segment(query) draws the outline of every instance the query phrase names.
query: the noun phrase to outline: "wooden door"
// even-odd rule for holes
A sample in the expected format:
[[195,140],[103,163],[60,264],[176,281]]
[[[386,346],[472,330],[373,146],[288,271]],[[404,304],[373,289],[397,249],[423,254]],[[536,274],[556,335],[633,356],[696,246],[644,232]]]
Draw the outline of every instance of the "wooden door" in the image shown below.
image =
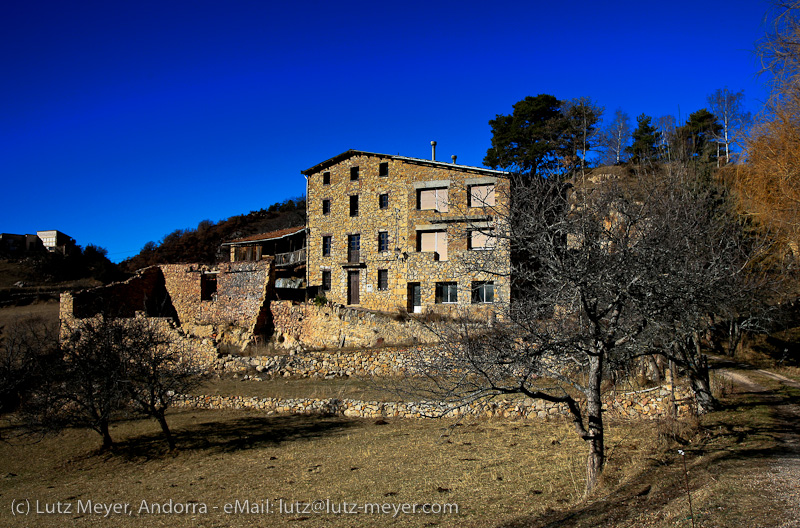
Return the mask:
[[359,271],[348,271],[348,278],[347,301],[349,305],[356,304],[360,304],[359,287]]

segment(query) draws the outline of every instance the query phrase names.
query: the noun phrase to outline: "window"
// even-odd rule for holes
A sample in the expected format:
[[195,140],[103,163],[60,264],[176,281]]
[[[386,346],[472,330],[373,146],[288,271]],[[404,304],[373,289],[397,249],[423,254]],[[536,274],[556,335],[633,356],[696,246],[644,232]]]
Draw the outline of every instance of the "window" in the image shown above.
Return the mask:
[[327,257],[331,255],[332,245],[332,236],[322,236],[322,256]]
[[388,232],[383,231],[378,233],[378,252],[385,252],[389,251],[389,236]]
[[322,282],[321,287],[322,291],[331,291],[331,270],[322,270]]
[[327,171],[323,173],[323,185],[330,185],[331,176],[330,172]]
[[496,238],[494,235],[494,229],[486,229],[470,230],[470,237],[468,243],[468,248],[471,250],[489,250],[494,248],[496,244]]
[[439,304],[444,303],[458,303],[457,294],[457,282],[436,282],[435,302]]
[[377,290],[384,291],[388,290],[388,270],[384,269],[378,269],[377,278],[378,276]]
[[417,233],[417,251],[422,252],[437,252],[439,261],[447,261],[447,235],[446,231],[423,231]]
[[485,184],[483,185],[473,185],[469,187],[468,204],[469,207],[480,207],[495,206],[495,184]]
[[360,261],[360,234],[355,234],[353,235],[348,235],[348,262],[352,263]]
[[350,168],[350,179],[351,181],[355,181],[359,180],[359,166],[355,166]]
[[354,195],[350,196],[350,215],[351,217],[358,216],[359,214],[359,204],[358,195]]
[[387,177],[389,174],[389,166],[388,162],[381,162],[379,165],[379,176],[382,177]]
[[472,304],[494,303],[494,283],[490,281],[488,282],[481,282],[477,281],[472,283]]
[[322,202],[322,214],[325,215],[329,215],[330,213],[330,199],[323,199]]
[[417,191],[417,209],[422,210],[435,210],[441,212],[448,212],[448,188],[444,188],[428,189],[421,189]]
[[379,208],[382,209],[388,209],[389,202],[389,198],[388,193],[384,193],[379,195]]

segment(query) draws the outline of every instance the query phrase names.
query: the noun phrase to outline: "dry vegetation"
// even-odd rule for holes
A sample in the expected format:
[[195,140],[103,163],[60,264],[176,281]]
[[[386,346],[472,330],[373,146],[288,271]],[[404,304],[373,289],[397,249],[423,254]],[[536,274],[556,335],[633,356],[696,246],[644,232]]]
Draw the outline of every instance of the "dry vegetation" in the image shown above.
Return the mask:
[[[365,503],[458,503],[458,515],[401,515],[394,519],[384,515],[360,515],[357,520],[344,515],[270,515],[267,521],[262,514],[225,515],[212,510],[208,515],[119,516],[104,521],[115,526],[289,526],[306,517],[304,526],[485,526],[524,515],[565,507],[579,500],[583,491],[583,447],[564,423],[533,423],[502,421],[470,421],[460,422],[391,420],[387,423],[328,417],[274,416],[238,411],[182,411],[170,415],[181,450],[176,456],[164,451],[156,424],[139,420],[119,423],[111,433],[122,442],[113,454],[97,454],[97,436],[84,430],[70,430],[60,436],[25,445],[0,444],[2,467],[0,524],[24,526],[34,519],[12,519],[8,505],[12,499],[26,498],[43,502],[112,501],[130,502],[137,511],[141,501],[192,501],[218,507],[235,500],[308,501],[316,499]],[[653,424],[616,424],[611,427],[612,462],[607,478],[611,481],[634,469],[639,459],[631,454],[649,452]],[[105,522],[90,515],[40,516],[34,518],[37,526],[88,525]]]
[[[772,392],[740,388],[726,377],[715,376],[715,388],[727,407],[698,421],[634,423],[610,423],[609,434],[610,459],[601,490],[589,500],[583,499],[585,448],[565,422],[402,420],[377,421],[313,416],[268,416],[254,412],[182,410],[170,414],[180,449],[179,453],[167,453],[156,424],[145,420],[120,421],[111,432],[120,444],[113,453],[97,453],[98,438],[92,431],[74,430],[34,443],[20,443],[20,438],[0,445],[0,526],[28,526],[34,518],[12,518],[9,502],[22,497],[43,502],[129,502],[137,512],[142,501],[163,503],[168,500],[207,504],[209,514],[115,516],[110,519],[83,514],[36,516],[36,526],[87,525],[140,526],[297,526],[392,526],[645,527],[690,526],[679,448],[686,452],[697,527],[780,526],[787,518],[787,507],[775,494],[774,486],[766,486],[776,458],[791,455],[785,442],[793,427],[777,410],[780,404],[800,402],[800,393],[752,372],[746,373]],[[459,515],[379,515],[249,514],[226,515],[212,508],[237,500],[261,504],[263,500],[310,501],[316,499],[365,503],[458,503]],[[4,438],[13,437],[14,428],[6,425],[1,431]]]

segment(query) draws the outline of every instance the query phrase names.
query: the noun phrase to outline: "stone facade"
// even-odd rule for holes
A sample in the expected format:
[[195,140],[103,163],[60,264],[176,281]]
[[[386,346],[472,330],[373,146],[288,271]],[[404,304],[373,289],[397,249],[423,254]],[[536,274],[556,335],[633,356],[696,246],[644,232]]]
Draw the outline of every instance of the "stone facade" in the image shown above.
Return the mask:
[[[308,237],[308,283],[335,303],[358,306],[372,310],[432,312],[469,308],[471,312],[493,312],[492,303],[474,302],[473,289],[478,283],[493,286],[493,302],[508,301],[510,292],[508,277],[509,260],[507,244],[499,237],[487,243],[486,236],[496,231],[506,205],[508,180],[502,172],[481,168],[351,150],[302,172],[308,179],[307,209]],[[483,257],[491,258],[493,274],[473,272],[470,263]],[[358,237],[358,252],[354,252],[354,237]],[[441,295],[442,288],[453,288],[446,295]]]

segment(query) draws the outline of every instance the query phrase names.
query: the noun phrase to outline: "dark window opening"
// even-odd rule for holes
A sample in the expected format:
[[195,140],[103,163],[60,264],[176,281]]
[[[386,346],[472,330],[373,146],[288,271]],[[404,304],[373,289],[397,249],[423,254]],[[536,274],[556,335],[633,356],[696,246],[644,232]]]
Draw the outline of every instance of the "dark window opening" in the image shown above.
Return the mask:
[[479,282],[477,281],[472,283],[472,304],[494,303],[494,283],[490,281],[484,282]]
[[350,196],[350,215],[351,217],[358,216],[359,214],[359,199],[358,195],[354,195]]
[[323,185],[330,185],[331,177],[331,176],[330,172],[324,172],[323,175]]
[[326,257],[331,255],[332,245],[332,236],[322,236],[322,256]]
[[325,215],[329,215],[330,213],[331,206],[330,201],[330,199],[323,199],[322,202],[322,214]]
[[321,287],[322,291],[331,291],[331,270],[322,270],[322,283]]
[[378,280],[377,289],[383,291],[388,290],[388,270],[384,269],[378,269]]
[[436,282],[435,302],[438,304],[445,303],[458,303],[457,288],[457,282]]
[[378,252],[385,252],[389,251],[389,236],[388,232],[379,232],[378,239]]
[[379,165],[379,176],[384,177],[388,176],[389,174],[389,166],[388,162],[381,162]]
[[354,235],[348,235],[348,262],[354,263],[360,261],[360,237],[359,233]]
[[359,166],[355,166],[350,168],[350,179],[351,181],[355,181],[359,180]]
[[382,209],[387,209],[389,204],[389,197],[387,193],[384,193],[379,195],[379,208]]
[[204,274],[201,275],[201,300],[210,301],[215,301],[217,298],[217,274]]

